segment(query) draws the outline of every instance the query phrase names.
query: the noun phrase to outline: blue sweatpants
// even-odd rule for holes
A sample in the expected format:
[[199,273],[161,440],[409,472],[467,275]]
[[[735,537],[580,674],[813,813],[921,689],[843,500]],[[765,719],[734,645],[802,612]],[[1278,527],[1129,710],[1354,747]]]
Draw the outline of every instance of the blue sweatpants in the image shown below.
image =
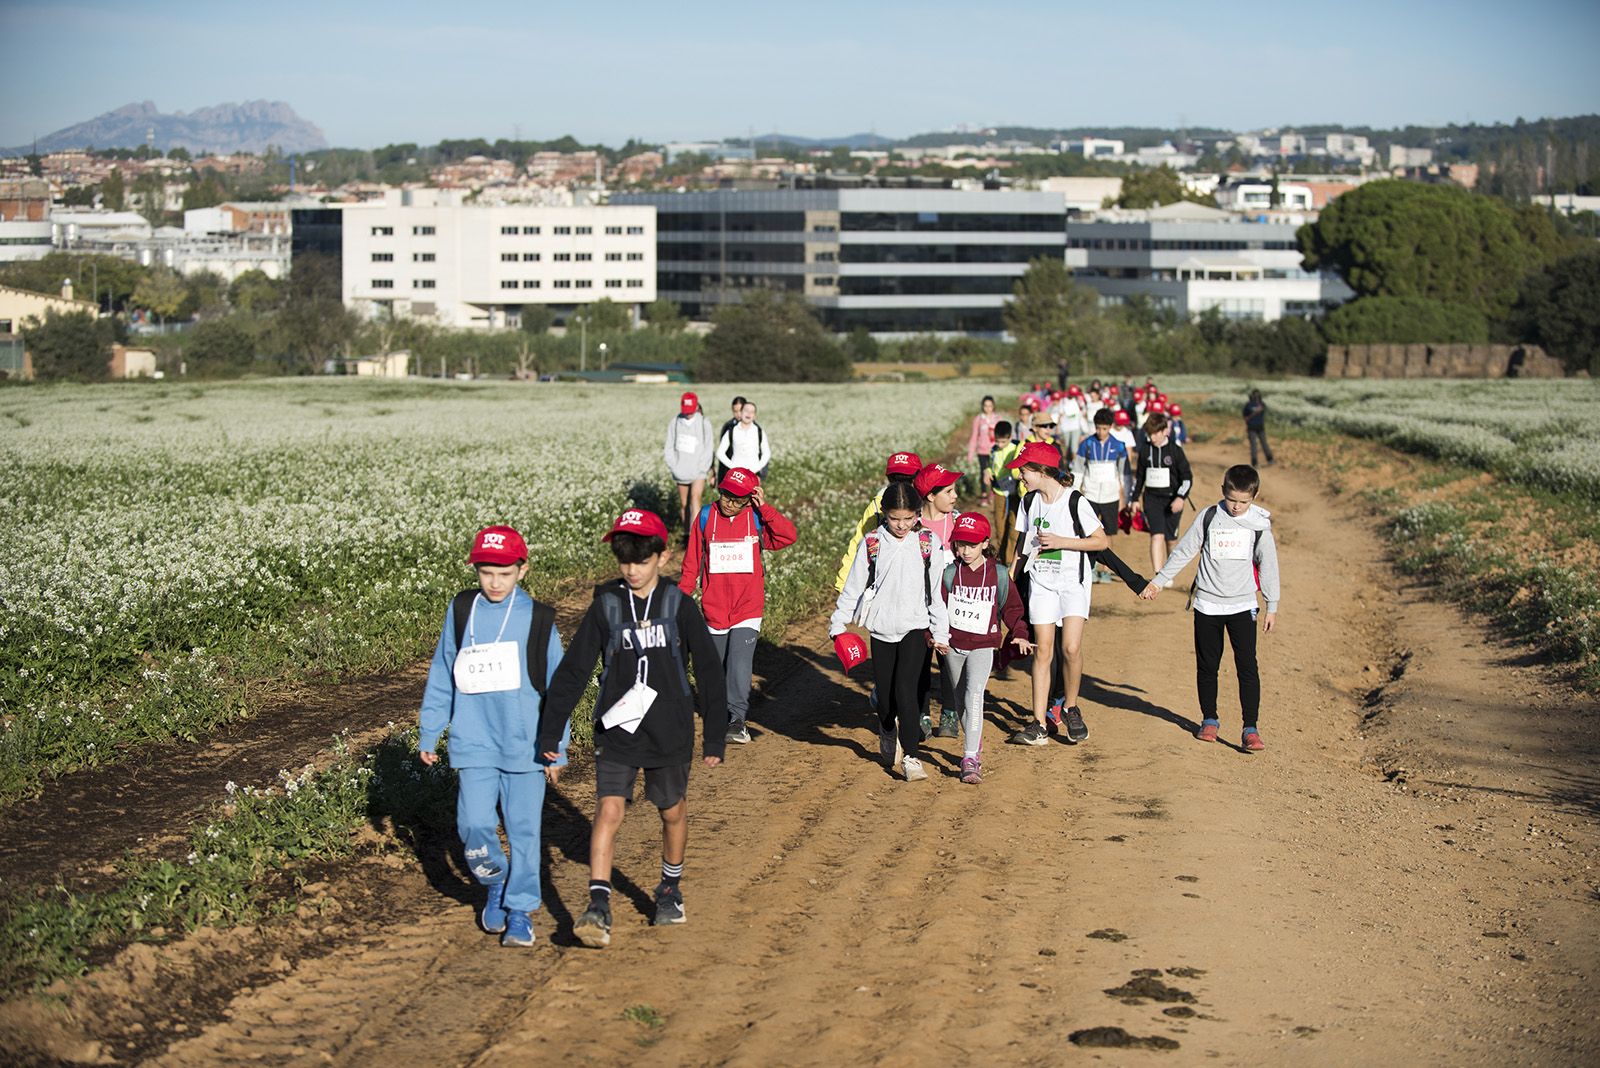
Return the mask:
[[[540,832],[546,781],[542,770],[521,773],[507,772],[494,768],[458,768],[458,834],[462,839],[469,868],[480,883],[490,888],[491,904],[497,894],[502,894],[502,907],[509,911],[532,912],[540,907]],[[497,828],[503,819],[511,853],[509,864],[501,846]]]

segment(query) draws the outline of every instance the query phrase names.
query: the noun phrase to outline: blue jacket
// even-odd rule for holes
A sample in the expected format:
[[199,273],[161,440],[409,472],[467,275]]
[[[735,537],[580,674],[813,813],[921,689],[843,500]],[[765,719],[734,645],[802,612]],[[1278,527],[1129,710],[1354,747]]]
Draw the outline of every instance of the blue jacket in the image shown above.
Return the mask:
[[[450,732],[449,762],[454,768],[490,767],[509,772],[530,772],[546,763],[538,756],[537,737],[541,711],[540,699],[524,671],[518,690],[476,694],[458,693],[453,675],[457,651],[452,609],[448,609],[430,669],[421,705],[419,750],[433,752],[447,726]],[[480,597],[471,629],[478,643],[492,642],[504,623],[504,640],[515,640],[522,663],[527,664],[526,644],[532,619],[532,598],[516,588],[499,606]],[[558,633],[552,628],[548,650],[546,691],[564,654]],[[562,735],[556,766],[565,766],[570,730]]]

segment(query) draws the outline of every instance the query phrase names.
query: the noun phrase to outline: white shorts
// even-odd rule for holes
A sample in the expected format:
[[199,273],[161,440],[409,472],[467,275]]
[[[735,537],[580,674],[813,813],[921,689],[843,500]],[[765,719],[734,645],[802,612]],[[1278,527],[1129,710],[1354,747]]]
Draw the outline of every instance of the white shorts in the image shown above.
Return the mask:
[[1091,585],[1079,584],[1061,592],[1035,583],[1029,589],[1027,609],[1027,617],[1030,624],[1057,624],[1063,619],[1069,617],[1088,619],[1090,615]]

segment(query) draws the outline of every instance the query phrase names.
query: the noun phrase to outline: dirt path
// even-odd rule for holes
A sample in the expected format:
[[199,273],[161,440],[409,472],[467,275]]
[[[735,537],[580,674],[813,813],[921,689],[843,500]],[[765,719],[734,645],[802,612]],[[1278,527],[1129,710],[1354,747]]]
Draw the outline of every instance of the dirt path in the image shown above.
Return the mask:
[[[1020,672],[992,686],[983,787],[955,780],[956,742],[933,741],[929,783],[902,784],[878,767],[859,681],[838,676],[815,621],[762,664],[775,697],[752,709],[759,736],[719,770],[695,772],[684,928],[649,929],[645,895],[657,876],[655,817],[641,804],[623,828],[614,945],[602,953],[573,947],[569,925],[586,898],[583,829],[591,787],[575,775],[550,802],[543,943],[533,952],[502,951],[472,929],[471,893],[446,860],[370,862],[331,876],[330,898],[372,903],[326,929],[308,914],[295,952],[238,973],[199,999],[201,962],[231,951],[213,933],[184,941],[147,965],[169,996],[153,997],[120,968],[131,999],[148,1001],[140,1031],[84,1028],[110,1058],[150,1055],[161,1065],[479,1063],[558,1058],[578,1063],[757,1064],[921,1063],[958,1054],[1011,1064],[1157,1061],[1161,1053],[1073,1046],[1069,1036],[1099,1027],[1220,1063],[1593,1063],[1600,1050],[1592,976],[1600,956],[1594,704],[1579,701],[1449,609],[1396,586],[1369,525],[1331,506],[1291,462],[1266,472],[1287,578],[1281,630],[1262,640],[1264,755],[1196,743],[1189,624],[1179,595],[1146,607],[1119,588],[1099,587],[1088,637],[1087,744],[1026,750],[1001,744],[1027,686]],[[1195,448],[1200,486],[1219,483],[1223,451]],[[1237,740],[1236,688],[1223,669],[1224,740]],[[1142,539],[1119,547],[1146,568]]]

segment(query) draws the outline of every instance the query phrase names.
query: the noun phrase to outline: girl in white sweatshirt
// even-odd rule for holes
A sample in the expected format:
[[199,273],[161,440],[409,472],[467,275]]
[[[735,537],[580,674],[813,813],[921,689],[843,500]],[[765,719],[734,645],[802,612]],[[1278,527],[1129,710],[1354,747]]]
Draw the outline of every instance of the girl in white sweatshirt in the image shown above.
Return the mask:
[[887,485],[882,498],[882,524],[861,539],[829,625],[830,638],[837,638],[853,621],[868,629],[878,703],[880,752],[887,767],[895,766],[897,740],[902,756],[898,763],[906,782],[927,779],[927,774],[916,754],[922,737],[919,721],[919,682],[929,644],[941,654],[948,652],[950,635],[945,600],[934,592],[942,578],[942,568],[933,566],[944,551],[936,533],[916,527],[923,500],[911,484],[898,482]]

